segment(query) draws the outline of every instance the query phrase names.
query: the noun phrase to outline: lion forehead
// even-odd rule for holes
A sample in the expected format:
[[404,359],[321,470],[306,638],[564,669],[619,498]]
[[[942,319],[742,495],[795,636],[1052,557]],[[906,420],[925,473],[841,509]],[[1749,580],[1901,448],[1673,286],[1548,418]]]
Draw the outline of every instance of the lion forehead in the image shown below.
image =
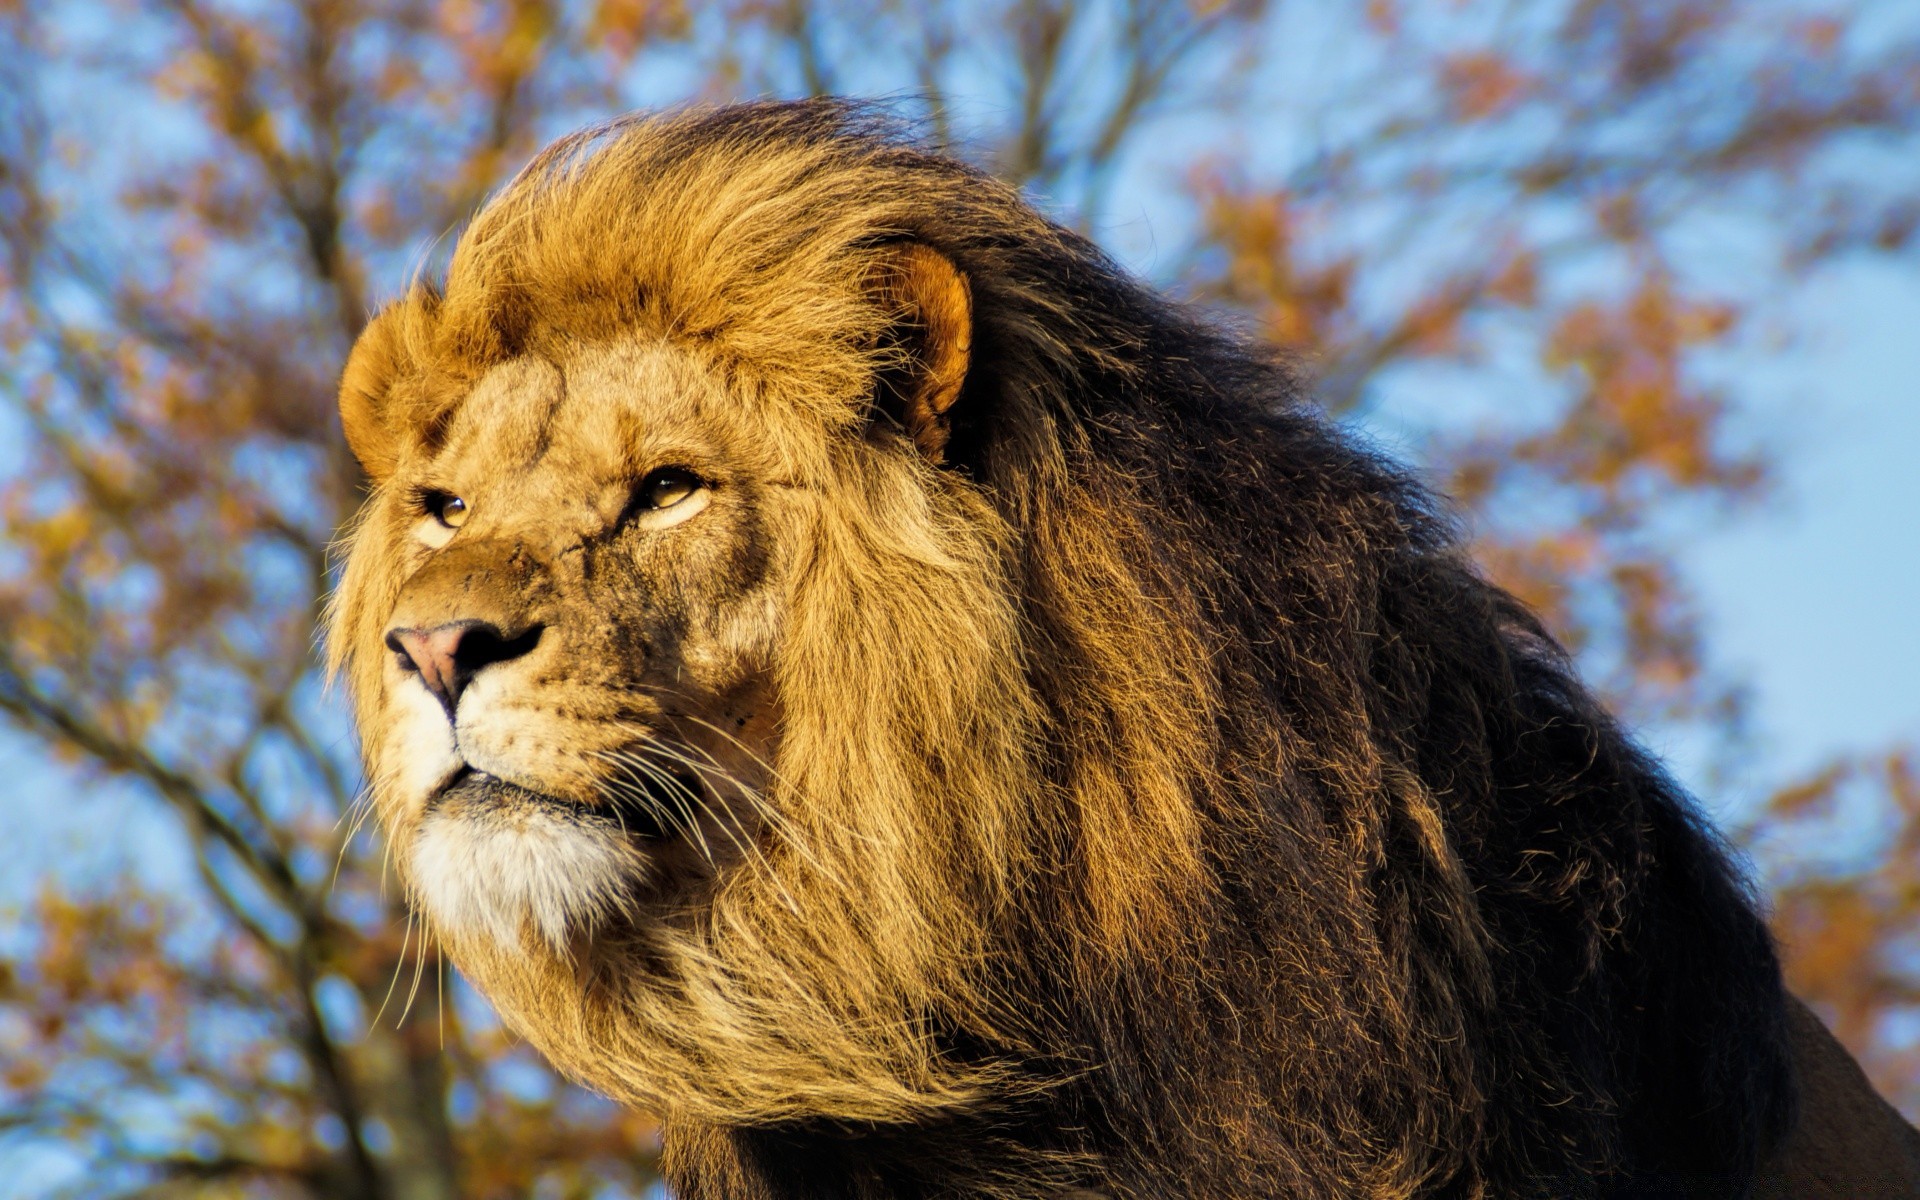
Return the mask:
[[422,445],[435,463],[485,462],[490,473],[528,467],[541,457],[566,391],[566,379],[559,365],[540,357],[524,356],[493,365],[442,423],[445,427],[436,445],[431,423],[422,431]]
[[526,354],[491,367],[445,418],[439,444],[433,444],[431,424],[421,431],[430,464],[455,470],[470,466],[491,477],[532,468],[546,461],[581,470],[624,465],[629,454],[663,429],[684,428],[699,421],[714,405],[704,404],[712,387],[686,356],[661,343],[629,339],[617,345],[584,349],[561,360]]
[[662,465],[721,467],[749,476],[818,476],[826,469],[824,432],[803,416],[759,402],[751,364],[715,364],[668,336],[638,328],[614,340],[579,347],[562,359],[523,356],[490,369],[448,419],[442,445],[433,451],[432,466],[451,471],[473,468],[489,478],[543,468],[561,496],[582,496],[607,479],[632,478]]

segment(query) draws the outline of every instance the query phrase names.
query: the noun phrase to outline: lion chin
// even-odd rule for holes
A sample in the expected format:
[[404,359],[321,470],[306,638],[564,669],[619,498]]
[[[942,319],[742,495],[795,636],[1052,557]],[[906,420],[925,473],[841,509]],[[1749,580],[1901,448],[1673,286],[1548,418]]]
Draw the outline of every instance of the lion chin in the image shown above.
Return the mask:
[[665,1172],[682,1200],[800,1197],[1439,1197],[1920,1195],[1920,1141],[1782,984],[1773,946],[1741,870],[1685,793],[1600,707],[1534,614],[1478,574],[1440,500],[1324,418],[1286,365],[1144,287],[999,182],[909,142],[859,106],[811,101],[626,118],[559,141],[505,186],[465,230],[442,285],[419,284],[377,316],[352,350],[339,397],[346,436],[373,483],[330,612],[330,660],[351,691],[377,814],[415,905],[461,969],[561,1071],[666,1120]]
[[573,938],[587,936],[627,910],[632,893],[646,881],[649,860],[635,847],[630,830],[615,818],[469,770],[440,793],[415,834],[409,870],[426,914],[435,927],[507,947],[519,946],[524,931],[531,928],[552,950],[564,952]]

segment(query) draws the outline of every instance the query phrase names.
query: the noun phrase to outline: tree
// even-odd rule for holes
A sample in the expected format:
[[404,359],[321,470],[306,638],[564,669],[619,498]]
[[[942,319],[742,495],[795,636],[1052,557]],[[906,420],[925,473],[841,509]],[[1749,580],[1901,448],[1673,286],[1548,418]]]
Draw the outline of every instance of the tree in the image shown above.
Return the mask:
[[[1475,6],[1148,0],[955,2],[543,0],[80,0],[54,8],[0,2],[0,416],[22,454],[0,466],[0,712],[85,782],[166,817],[189,848],[184,880],[50,876],[24,917],[0,978],[0,1103],[9,1137],[70,1154],[79,1192],[402,1197],[637,1194],[650,1180],[651,1126],[555,1081],[418,942],[364,826],[347,726],[310,653],[333,535],[362,486],[331,410],[334,375],[367,312],[436,254],[489,187],[549,136],[615,110],[698,95],[883,93],[933,141],[974,156],[1096,236],[1132,237],[1115,213],[1154,212],[1162,278],[1305,359],[1329,408],[1355,421],[1469,396],[1414,426],[1425,463],[1464,506],[1488,570],[1540,607],[1631,719],[1687,723],[1721,747],[1739,744],[1738,683],[1716,667],[1676,558],[1679,534],[1762,493],[1775,451],[1729,437],[1740,394],[1702,369],[1707,353],[1741,346],[1801,271],[1844,254],[1911,255],[1920,208],[1893,164],[1920,132],[1920,44],[1866,37],[1867,6],[1801,17],[1759,0],[1535,0]],[[1796,985],[1824,1003],[1885,1088],[1920,1111],[1920,1064],[1899,1051],[1898,1023],[1920,1013],[1913,771],[1892,749],[1886,761],[1783,789],[1752,833],[1776,879]],[[1880,814],[1895,850],[1814,864],[1768,851],[1836,796]],[[1698,249],[1702,229],[1733,230],[1738,271]]]

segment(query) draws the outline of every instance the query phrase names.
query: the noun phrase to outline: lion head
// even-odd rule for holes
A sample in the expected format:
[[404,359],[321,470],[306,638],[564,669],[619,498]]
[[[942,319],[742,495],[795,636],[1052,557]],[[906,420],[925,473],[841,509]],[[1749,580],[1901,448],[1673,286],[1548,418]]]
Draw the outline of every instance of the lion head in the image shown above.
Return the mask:
[[887,220],[873,180],[854,170],[806,195],[793,183],[834,164],[829,147],[795,144],[744,169],[718,129],[694,141],[685,121],[618,126],[560,143],[504,190],[462,238],[442,294],[421,288],[377,317],[354,351],[342,388],[346,432],[377,486],[354,537],[335,619],[335,651],[352,683],[376,805],[419,906],[459,959],[544,1050],[614,1094],[676,1112],[771,1116],[818,1110],[877,1120],[952,1101],[973,1085],[933,1055],[925,1023],[968,985],[1026,840],[1038,723],[1008,579],[1011,531],[975,486],[937,467],[972,338],[969,288],[950,261]]
[[[442,287],[418,286],[376,318],[354,349],[340,392],[346,435],[373,482],[334,603],[330,653],[352,690],[375,807],[418,911],[509,1023],[577,1079],[665,1115],[684,1194],[1032,1195],[1076,1183],[1130,1195],[1396,1195],[1669,1169],[1741,1175],[1779,1107],[1778,973],[1746,892],[1672,785],[1611,726],[1529,614],[1477,576],[1421,488],[1311,412],[1286,368],[1158,298],[996,181],[903,141],[852,107],[762,105],[618,121],[556,143],[497,193],[460,238]],[[1711,1030],[1709,1054],[1672,1035],[1690,1015]]]

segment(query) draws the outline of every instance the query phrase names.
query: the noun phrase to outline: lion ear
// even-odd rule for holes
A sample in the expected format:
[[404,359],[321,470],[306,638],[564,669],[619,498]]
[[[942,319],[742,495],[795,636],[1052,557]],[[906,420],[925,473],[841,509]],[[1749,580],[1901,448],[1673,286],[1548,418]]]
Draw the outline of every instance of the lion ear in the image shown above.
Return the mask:
[[940,463],[951,431],[949,414],[960,395],[969,368],[973,325],[970,289],[966,279],[946,256],[917,242],[888,246],[873,268],[869,285],[874,298],[890,315],[887,341],[901,353],[897,361],[882,371],[875,390],[875,409],[906,431],[922,454],[932,462]]
[[419,374],[417,351],[425,324],[430,320],[431,301],[423,295],[413,295],[382,308],[356,340],[342,374],[339,392],[339,410],[348,446],[376,484],[391,474],[397,465],[405,428],[405,406],[396,400],[396,389]]

